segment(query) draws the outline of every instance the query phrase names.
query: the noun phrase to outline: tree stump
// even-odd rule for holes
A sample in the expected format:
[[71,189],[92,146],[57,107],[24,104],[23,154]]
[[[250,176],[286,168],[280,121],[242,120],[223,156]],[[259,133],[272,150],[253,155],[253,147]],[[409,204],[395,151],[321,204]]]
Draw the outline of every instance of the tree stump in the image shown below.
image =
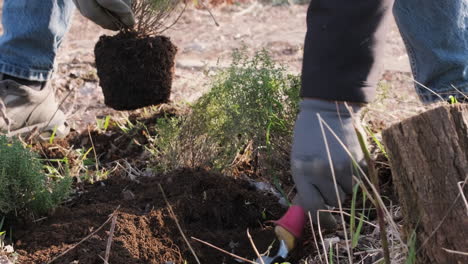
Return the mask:
[[[388,153],[395,187],[398,193],[404,219],[404,230],[407,237],[416,230],[417,263],[436,263],[445,264],[468,263],[468,256],[450,252],[452,250],[468,253],[468,210],[463,201],[458,184],[465,181],[468,175],[468,104],[457,104],[448,106],[441,106],[395,124],[383,131],[383,140]],[[466,198],[468,185],[462,189]]]

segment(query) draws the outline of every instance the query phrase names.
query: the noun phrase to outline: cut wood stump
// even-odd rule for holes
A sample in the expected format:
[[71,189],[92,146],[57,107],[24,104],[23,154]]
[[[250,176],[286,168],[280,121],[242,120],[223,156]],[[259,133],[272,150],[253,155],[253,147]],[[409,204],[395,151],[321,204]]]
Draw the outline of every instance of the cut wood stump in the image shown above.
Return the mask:
[[404,221],[404,230],[407,237],[415,230],[416,234],[417,263],[434,263],[445,264],[468,263],[468,249],[468,209],[463,200],[463,196],[467,196],[468,186],[463,186],[460,192],[459,184],[465,183],[468,176],[468,104],[457,104],[438,107],[402,121],[383,131],[383,140],[388,152],[394,182],[401,204]]

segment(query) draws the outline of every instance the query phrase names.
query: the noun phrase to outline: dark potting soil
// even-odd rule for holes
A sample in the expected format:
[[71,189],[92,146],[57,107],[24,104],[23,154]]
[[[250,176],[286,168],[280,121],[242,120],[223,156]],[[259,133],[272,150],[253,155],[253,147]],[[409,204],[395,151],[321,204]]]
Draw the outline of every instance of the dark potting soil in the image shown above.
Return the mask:
[[[213,244],[235,254],[251,259],[256,259],[246,234],[248,227],[260,252],[265,251],[274,240],[274,233],[271,227],[264,224],[266,220],[278,219],[285,210],[278,205],[275,197],[254,190],[247,182],[200,170],[181,170],[165,175],[142,179],[138,183],[116,177],[101,183],[88,186],[87,191],[65,207],[58,208],[54,214],[46,219],[35,224],[16,228],[16,249],[20,256],[19,263],[46,263],[74,245],[104,223],[112,212],[119,206],[109,262],[114,264],[141,263],[184,263],[184,259],[191,263],[196,263],[181,235],[157,184],[161,184],[181,226],[202,263],[238,263],[231,257],[189,238],[193,236]],[[103,229],[53,263],[102,263],[110,229],[109,223]]]
[[94,49],[97,71],[100,81],[100,85],[103,91],[105,99],[105,104],[117,110],[132,110],[147,106],[168,102],[171,90],[173,77],[174,73],[175,57],[177,49],[168,38],[164,36],[148,37],[138,37],[132,33],[120,33],[114,36],[101,36]]

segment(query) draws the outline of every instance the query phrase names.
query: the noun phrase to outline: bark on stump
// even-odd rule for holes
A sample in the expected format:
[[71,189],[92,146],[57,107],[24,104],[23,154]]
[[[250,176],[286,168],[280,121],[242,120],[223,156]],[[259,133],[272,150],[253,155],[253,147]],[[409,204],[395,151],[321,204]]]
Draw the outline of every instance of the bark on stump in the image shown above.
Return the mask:
[[[468,220],[467,209],[460,194],[458,183],[465,181],[468,174],[468,104],[458,104],[447,106],[441,106],[405,120],[390,127],[383,132],[383,141],[388,151],[394,183],[400,199],[404,221],[404,230],[407,237],[416,229],[417,263],[438,263],[443,264],[468,263],[468,257],[448,252],[444,249],[468,252]],[[467,186],[462,189],[467,197]]]

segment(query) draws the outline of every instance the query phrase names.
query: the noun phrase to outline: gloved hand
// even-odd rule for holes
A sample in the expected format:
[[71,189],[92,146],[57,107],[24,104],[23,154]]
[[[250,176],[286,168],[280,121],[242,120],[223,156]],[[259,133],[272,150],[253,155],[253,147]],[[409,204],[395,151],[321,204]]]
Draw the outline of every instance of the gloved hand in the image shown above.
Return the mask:
[[119,30],[121,25],[130,27],[134,25],[135,21],[133,13],[131,8],[131,4],[132,0],[73,0],[77,8],[81,13],[81,14],[94,22],[100,26],[106,29],[115,30]]
[[[335,102],[312,99],[303,99],[300,105],[300,112],[296,121],[294,132],[293,144],[291,156],[291,166],[292,174],[297,190],[297,195],[293,203],[300,205],[303,209],[310,211],[315,223],[317,224],[317,210],[326,209],[326,205],[338,207],[338,202],[328,159],[325,145],[317,115],[318,112],[322,118],[332,129],[345,144],[358,162],[363,161],[363,154],[357,138],[351,117],[343,102]],[[352,193],[352,175],[353,169],[351,159],[336,139],[324,125],[336,177],[340,198],[344,199],[346,194]],[[320,223],[322,228],[331,229],[336,228],[336,221],[330,213],[320,212]],[[355,112],[361,108],[359,104],[350,104]]]

